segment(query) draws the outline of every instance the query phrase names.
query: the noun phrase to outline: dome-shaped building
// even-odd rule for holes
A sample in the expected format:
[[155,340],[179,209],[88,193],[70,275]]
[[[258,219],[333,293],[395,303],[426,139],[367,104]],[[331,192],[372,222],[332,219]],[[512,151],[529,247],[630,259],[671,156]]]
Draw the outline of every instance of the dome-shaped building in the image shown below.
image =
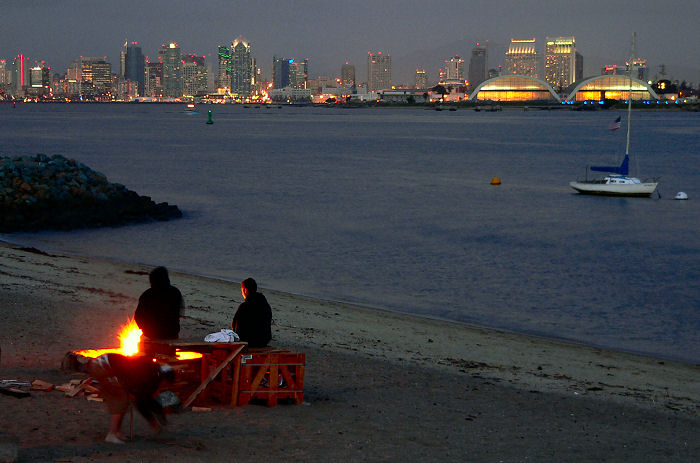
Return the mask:
[[554,102],[559,103],[561,99],[547,82],[541,80],[533,77],[521,75],[503,75],[487,80],[481,83],[469,96],[468,101],[518,102]]
[[[566,101],[576,102],[587,101],[618,100],[626,100],[630,94],[630,77],[625,75],[602,75],[589,78],[575,84],[573,89],[567,96]],[[638,100],[658,100],[659,98],[652,88],[646,83],[637,79],[631,78],[631,98],[633,101]]]

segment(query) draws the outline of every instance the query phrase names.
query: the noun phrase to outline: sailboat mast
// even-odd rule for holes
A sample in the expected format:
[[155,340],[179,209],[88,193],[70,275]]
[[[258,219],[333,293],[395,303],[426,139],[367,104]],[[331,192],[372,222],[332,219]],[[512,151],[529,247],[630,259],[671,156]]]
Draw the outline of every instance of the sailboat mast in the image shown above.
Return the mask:
[[625,154],[628,155],[629,153],[630,138],[631,120],[631,112],[632,90],[632,79],[634,58],[636,53],[635,49],[636,39],[636,33],[637,32],[633,33],[632,44],[631,56],[629,60],[628,69],[629,84],[628,99],[627,129],[626,148]]

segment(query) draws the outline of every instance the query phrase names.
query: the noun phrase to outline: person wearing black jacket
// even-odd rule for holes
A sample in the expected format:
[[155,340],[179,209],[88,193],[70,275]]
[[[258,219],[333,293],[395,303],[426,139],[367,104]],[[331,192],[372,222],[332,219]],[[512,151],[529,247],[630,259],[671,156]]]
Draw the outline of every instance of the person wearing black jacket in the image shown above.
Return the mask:
[[241,284],[241,292],[245,301],[240,304],[234,316],[232,323],[232,330],[237,333],[242,341],[248,343],[248,347],[265,347],[271,341],[271,329],[272,315],[271,308],[264,295],[258,292],[255,280],[251,278],[247,278]]
[[134,319],[146,338],[160,340],[170,340],[179,338],[180,324],[179,320],[184,308],[184,302],[180,291],[170,284],[167,268],[161,266],[152,270],[149,275],[150,287],[140,296]]

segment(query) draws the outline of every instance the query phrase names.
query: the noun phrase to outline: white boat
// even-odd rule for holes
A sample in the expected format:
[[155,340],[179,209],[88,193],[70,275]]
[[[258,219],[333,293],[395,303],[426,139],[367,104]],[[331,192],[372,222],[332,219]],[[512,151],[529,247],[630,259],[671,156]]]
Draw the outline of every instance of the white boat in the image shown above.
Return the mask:
[[185,112],[187,114],[199,114],[199,112],[196,108],[195,104],[193,103],[189,103],[186,105]]
[[[581,194],[588,194],[614,196],[634,196],[649,197],[655,192],[658,186],[656,179],[649,181],[643,181],[636,177],[629,176],[629,155],[631,116],[632,82],[631,78],[634,59],[633,55],[629,62],[629,74],[630,80],[628,96],[627,123],[627,136],[625,156],[620,166],[591,166],[589,170],[608,173],[610,174],[600,179],[590,180],[589,179],[570,182],[570,186]],[[632,53],[634,56],[634,39],[633,41]]]

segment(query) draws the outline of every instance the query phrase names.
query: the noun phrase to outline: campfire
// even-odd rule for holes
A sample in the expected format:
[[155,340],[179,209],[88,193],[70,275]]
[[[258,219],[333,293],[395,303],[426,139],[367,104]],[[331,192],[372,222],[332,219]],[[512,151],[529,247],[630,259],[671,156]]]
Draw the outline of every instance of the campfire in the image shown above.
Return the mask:
[[[139,353],[139,344],[141,339],[142,333],[134,319],[129,319],[127,323],[123,325],[117,336],[120,343],[120,347],[114,348],[90,349],[79,350],[72,353],[88,358],[95,358],[101,355],[109,353],[115,353],[127,356],[132,356]],[[202,357],[202,353],[181,351],[179,349],[174,352],[178,360],[188,360],[197,359]]]

